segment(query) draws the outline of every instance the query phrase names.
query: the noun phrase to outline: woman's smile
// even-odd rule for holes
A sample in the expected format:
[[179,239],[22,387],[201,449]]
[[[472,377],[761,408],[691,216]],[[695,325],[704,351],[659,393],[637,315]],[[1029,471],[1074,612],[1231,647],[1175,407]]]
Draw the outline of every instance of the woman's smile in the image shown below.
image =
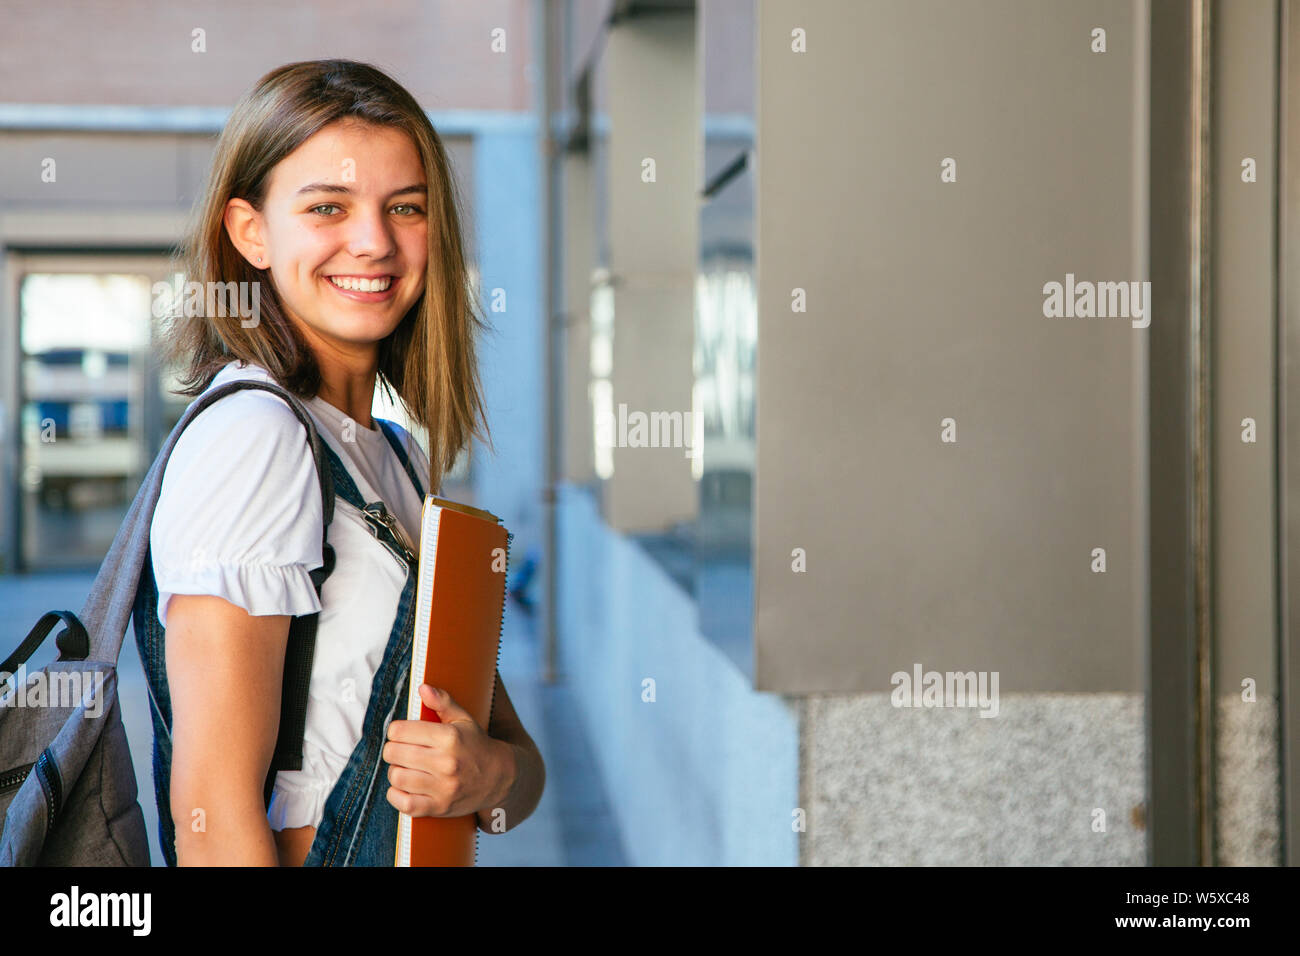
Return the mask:
[[325,283],[339,295],[358,302],[367,303],[375,303],[386,302],[395,296],[399,278],[392,275],[373,276],[341,275],[331,275],[324,278]]

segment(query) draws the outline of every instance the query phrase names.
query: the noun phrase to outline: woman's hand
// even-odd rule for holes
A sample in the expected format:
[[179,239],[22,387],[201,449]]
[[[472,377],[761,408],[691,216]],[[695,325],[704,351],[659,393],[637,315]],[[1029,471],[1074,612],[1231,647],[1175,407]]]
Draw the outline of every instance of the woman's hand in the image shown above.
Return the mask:
[[498,807],[507,797],[517,771],[509,743],[490,737],[461,706],[444,691],[423,683],[419,690],[423,703],[437,714],[441,722],[414,720],[392,720],[381,756],[389,763],[387,800],[400,811],[416,817],[459,817]]

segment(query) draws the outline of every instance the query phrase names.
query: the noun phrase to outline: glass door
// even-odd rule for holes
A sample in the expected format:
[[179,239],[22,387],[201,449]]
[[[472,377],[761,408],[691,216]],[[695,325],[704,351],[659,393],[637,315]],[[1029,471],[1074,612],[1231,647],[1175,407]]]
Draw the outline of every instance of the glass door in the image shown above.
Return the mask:
[[20,568],[26,571],[95,568],[102,560],[159,445],[165,416],[160,398],[159,371],[151,349],[155,336],[152,303],[154,283],[166,280],[168,261],[165,255],[45,255],[15,256],[19,332],[18,367],[20,421],[18,503]]

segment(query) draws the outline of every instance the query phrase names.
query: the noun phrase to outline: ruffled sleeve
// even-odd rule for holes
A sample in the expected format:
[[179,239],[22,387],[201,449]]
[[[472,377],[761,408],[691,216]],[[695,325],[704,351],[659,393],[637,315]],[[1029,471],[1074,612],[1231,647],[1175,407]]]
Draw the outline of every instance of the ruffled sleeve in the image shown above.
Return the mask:
[[275,831],[306,826],[318,826],[323,818],[325,805],[330,792],[346,766],[347,758],[332,759],[311,741],[311,732],[306,732],[303,741],[303,765],[300,771],[279,770],[273,785],[272,799],[267,811],[269,826]]
[[217,595],[255,615],[304,615],[321,609],[309,572],[322,565],[323,514],[319,482],[303,426],[285,401],[268,392],[248,390],[226,396],[200,413],[180,436],[167,463],[149,538],[158,594],[158,618],[165,628],[169,599],[176,594]]

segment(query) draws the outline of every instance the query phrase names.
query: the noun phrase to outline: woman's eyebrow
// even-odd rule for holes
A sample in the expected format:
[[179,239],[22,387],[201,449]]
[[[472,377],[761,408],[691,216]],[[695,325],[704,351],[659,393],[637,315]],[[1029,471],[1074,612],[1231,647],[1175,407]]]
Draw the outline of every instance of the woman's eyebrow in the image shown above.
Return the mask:
[[[302,195],[315,192],[351,194],[352,190],[348,187],[340,184],[321,182],[315,182],[307,185],[299,189],[296,195]],[[389,196],[393,196],[412,193],[424,194],[426,190],[426,184],[415,184],[392,191]]]

